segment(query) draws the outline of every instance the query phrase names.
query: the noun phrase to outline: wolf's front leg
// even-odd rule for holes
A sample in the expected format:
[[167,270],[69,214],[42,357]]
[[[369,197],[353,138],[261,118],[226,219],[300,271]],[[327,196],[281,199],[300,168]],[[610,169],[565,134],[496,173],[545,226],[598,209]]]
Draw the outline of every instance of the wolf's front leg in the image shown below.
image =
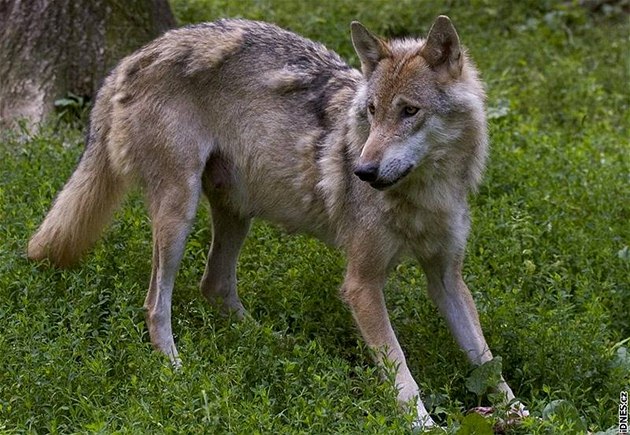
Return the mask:
[[385,359],[396,368],[395,384],[398,389],[398,399],[401,404],[406,406],[416,398],[417,417],[416,424],[420,427],[429,427],[435,425],[424,406],[419,396],[419,389],[408,368],[405,357],[393,330],[388,315],[382,290],[387,276],[387,265],[375,264],[374,256],[369,259],[364,253],[358,257],[350,257],[345,280],[341,290],[343,299],[349,306],[362,335],[369,346],[373,351],[378,364],[383,365]]
[[[461,348],[467,355],[470,361],[475,365],[480,365],[493,359],[493,357],[484,337],[475,304],[468,288],[461,277],[461,261],[462,255],[452,255],[436,256],[430,260],[421,260],[427,279],[429,296],[437,306],[448,325],[450,330]],[[512,401],[515,397],[511,389],[502,377],[496,388],[497,391],[503,393],[506,403]],[[518,405],[522,411],[526,412],[522,405]]]

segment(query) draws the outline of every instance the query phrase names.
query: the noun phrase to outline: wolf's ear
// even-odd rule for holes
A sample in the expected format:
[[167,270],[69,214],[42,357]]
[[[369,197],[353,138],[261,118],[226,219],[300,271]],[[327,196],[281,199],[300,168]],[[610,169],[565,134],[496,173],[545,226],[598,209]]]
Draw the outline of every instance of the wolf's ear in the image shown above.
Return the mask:
[[427,62],[431,67],[437,70],[441,69],[449,74],[454,79],[458,78],[461,74],[463,60],[458,35],[450,19],[446,16],[442,15],[437,18],[433,24],[430,30],[425,44],[421,50],[420,54]]
[[354,20],[351,24],[351,35],[354,48],[360,59],[364,76],[368,79],[379,62],[390,54],[389,48],[387,47],[386,43],[366,29],[362,24]]

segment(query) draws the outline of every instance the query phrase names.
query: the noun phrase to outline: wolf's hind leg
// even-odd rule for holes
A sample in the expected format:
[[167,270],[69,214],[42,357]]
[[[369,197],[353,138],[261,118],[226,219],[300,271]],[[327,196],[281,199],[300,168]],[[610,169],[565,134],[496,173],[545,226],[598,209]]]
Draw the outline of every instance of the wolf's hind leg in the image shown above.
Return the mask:
[[239,253],[250,227],[250,219],[241,217],[226,207],[219,201],[211,201],[211,206],[213,233],[213,237],[204,274],[201,283],[201,290],[203,295],[209,302],[218,307],[225,313],[233,313],[239,319],[244,319],[246,312],[237,293],[237,286],[236,267]]
[[145,300],[146,318],[151,341],[155,348],[168,355],[173,365],[177,366],[181,364],[172,334],[171,317],[171,307],[172,295],[175,279],[185,247],[185,243],[195,215],[201,188],[201,182],[191,175],[187,177],[183,177],[155,180],[150,184],[148,195],[149,199],[153,233],[153,267],[149,290]]

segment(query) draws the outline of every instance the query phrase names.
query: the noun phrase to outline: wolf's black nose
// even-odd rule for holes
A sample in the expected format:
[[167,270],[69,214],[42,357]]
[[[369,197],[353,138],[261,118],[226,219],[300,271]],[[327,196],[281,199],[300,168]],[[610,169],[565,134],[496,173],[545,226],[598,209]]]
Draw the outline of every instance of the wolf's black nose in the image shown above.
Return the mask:
[[357,167],[354,172],[362,181],[368,182],[372,182],[376,180],[378,176],[378,169],[379,169],[378,165],[370,164],[366,165],[362,165]]

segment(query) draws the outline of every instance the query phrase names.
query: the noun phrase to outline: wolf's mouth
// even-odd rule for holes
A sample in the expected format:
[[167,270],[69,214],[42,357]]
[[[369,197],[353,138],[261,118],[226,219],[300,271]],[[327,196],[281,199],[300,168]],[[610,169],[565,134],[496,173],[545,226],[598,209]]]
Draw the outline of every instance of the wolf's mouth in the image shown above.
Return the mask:
[[396,179],[392,180],[376,180],[370,183],[371,187],[381,191],[385,190],[393,186],[406,176],[411,172],[414,166],[411,165],[405,169]]
[[377,181],[370,183],[371,187],[372,187],[378,190],[384,190],[396,184],[400,178],[396,179],[396,180],[388,182],[381,182]]

